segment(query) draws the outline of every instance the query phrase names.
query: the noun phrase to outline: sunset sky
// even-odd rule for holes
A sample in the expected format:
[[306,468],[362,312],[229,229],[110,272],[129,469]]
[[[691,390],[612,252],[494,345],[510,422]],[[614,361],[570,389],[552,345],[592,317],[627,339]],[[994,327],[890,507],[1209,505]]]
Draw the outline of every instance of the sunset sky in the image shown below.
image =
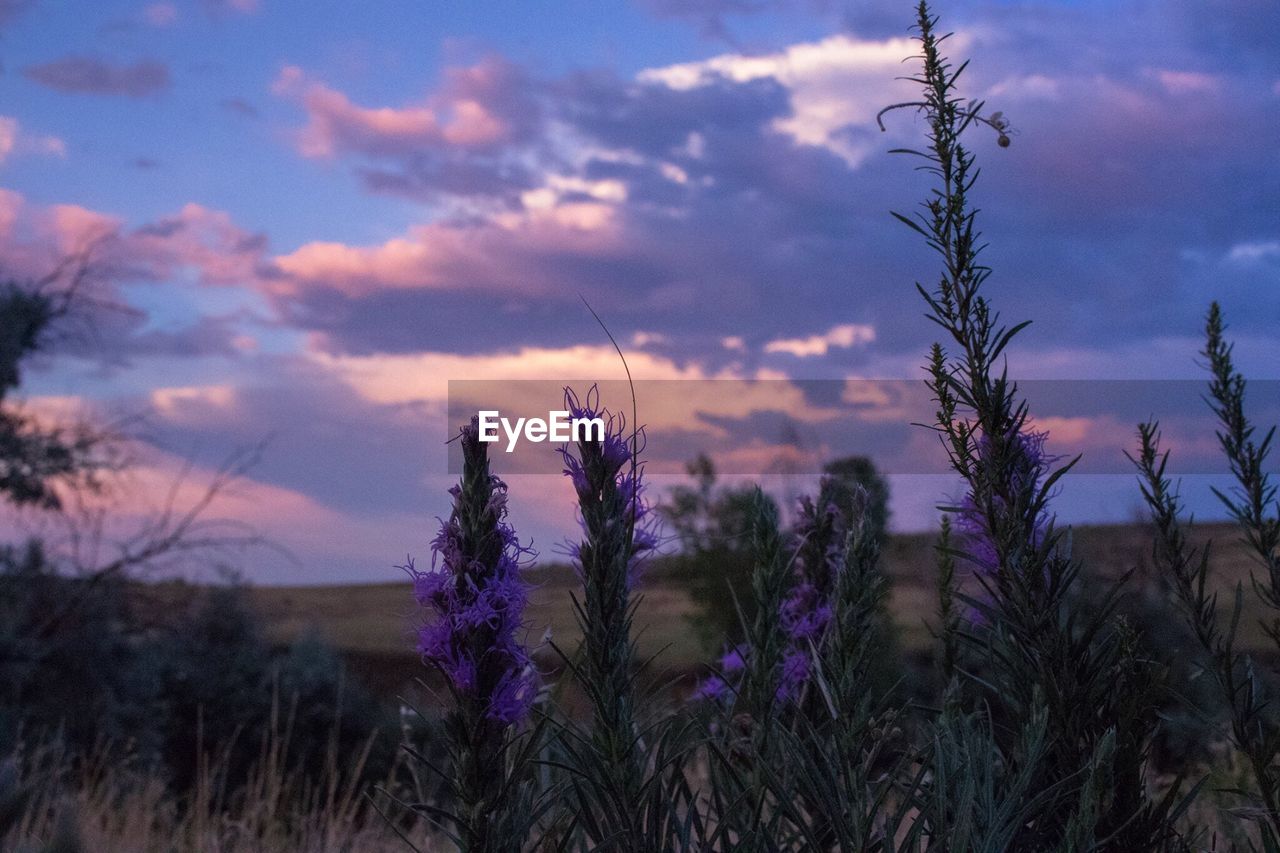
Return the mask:
[[[28,372],[22,394],[31,410],[51,416],[128,418],[142,450],[126,515],[149,505],[189,459],[192,491],[229,452],[270,437],[261,461],[215,514],[248,521],[292,553],[252,552],[239,566],[251,580],[292,583],[393,579],[407,553],[425,560],[436,516],[447,512],[446,401],[449,380],[620,380],[622,367],[582,299],[603,316],[641,380],[739,380],[742,391],[674,412],[651,400],[651,420],[687,430],[681,441],[654,441],[656,471],[706,448],[741,475],[793,452],[819,459],[854,450],[891,460],[898,529],[925,529],[949,481],[894,467],[928,438],[908,423],[930,419],[929,408],[880,414],[846,379],[916,379],[934,334],[912,282],[931,283],[934,257],[889,211],[910,211],[928,188],[910,160],[887,151],[919,142],[926,128],[910,110],[874,124],[880,107],[911,98],[911,4],[825,0],[641,0],[637,2],[212,0],[153,2],[0,0],[0,255],[8,278],[38,277],[66,253],[94,244],[94,295],[119,307],[98,311]],[[1035,321],[1010,354],[1010,373],[1027,379],[1198,380],[1199,331],[1209,300],[1221,300],[1247,376],[1280,380],[1280,19],[1271,0],[938,3],[952,56],[973,57],[967,92],[1006,114],[1016,131],[1007,150],[990,134],[974,134],[991,295],[1007,319]],[[1208,421],[1177,423],[1185,411],[1106,409],[1077,386],[1055,412],[1041,414],[1057,451],[1113,460],[1068,484],[1058,507],[1065,521],[1128,520],[1138,497],[1120,462],[1138,416],[1165,416],[1187,455],[1213,451]],[[567,484],[546,473],[512,476],[514,525],[546,555],[573,529]],[[1277,413],[1276,383],[1256,394],[1259,413]],[[1199,481],[1188,490],[1197,511],[1216,514]],[[872,420],[895,428],[859,433]]]

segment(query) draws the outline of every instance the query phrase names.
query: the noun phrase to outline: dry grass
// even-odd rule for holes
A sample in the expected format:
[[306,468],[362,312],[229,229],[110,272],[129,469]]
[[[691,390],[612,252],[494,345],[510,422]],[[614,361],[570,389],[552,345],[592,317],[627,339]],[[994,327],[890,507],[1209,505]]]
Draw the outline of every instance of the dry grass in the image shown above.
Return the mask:
[[[162,779],[144,766],[103,757],[75,762],[58,748],[41,745],[23,746],[5,760],[0,800],[17,803],[17,818],[0,838],[0,851],[136,853],[175,851],[317,853],[378,853],[410,849],[379,811],[391,807],[386,794],[360,781],[367,753],[340,756],[330,744],[323,773],[313,778],[285,766],[291,726],[275,717],[270,730],[261,734],[261,752],[243,789],[228,791],[221,759],[226,748],[200,753],[196,787],[185,797],[177,798]],[[422,851],[447,850],[421,821],[396,824]]]

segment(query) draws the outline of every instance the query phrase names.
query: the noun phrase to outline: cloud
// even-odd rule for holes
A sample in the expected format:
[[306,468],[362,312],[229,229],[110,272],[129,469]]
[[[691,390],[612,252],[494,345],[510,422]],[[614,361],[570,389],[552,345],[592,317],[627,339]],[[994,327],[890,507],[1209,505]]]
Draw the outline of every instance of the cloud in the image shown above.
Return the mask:
[[19,125],[16,119],[0,116],[0,163],[3,163],[12,152],[16,145]]
[[502,217],[494,224],[445,223],[414,227],[408,234],[374,246],[354,246],[333,242],[308,243],[289,254],[275,258],[274,264],[284,275],[269,286],[277,294],[297,295],[307,288],[327,288],[356,298],[387,289],[447,290],[530,295],[563,291],[554,262],[567,256],[599,258],[602,262],[625,255],[627,250],[612,224],[608,205],[572,204]]
[[[691,89],[723,79],[738,83],[764,79],[779,82],[789,92],[791,115],[775,120],[774,126],[800,144],[825,146],[856,167],[869,153],[868,140],[854,141],[844,131],[854,125],[868,125],[878,111],[893,99],[891,91],[899,87],[891,82],[905,57],[916,48],[907,37],[870,41],[839,33],[816,42],[794,44],[776,53],[758,55],[726,54],[705,60],[645,70],[638,77],[643,82],[659,82],[675,89]],[[962,51],[970,40],[961,32],[951,42]]]
[[[162,566],[167,571],[197,582],[219,579],[219,572],[230,562],[252,567],[252,580],[261,583],[320,583],[359,579],[394,580],[407,543],[417,541],[424,511],[385,511],[375,516],[361,516],[330,505],[303,491],[272,483],[267,462],[262,462],[219,493],[201,517],[201,535],[211,540],[260,536],[269,547],[217,547],[190,552]],[[103,529],[98,531],[104,544],[131,540],[152,528],[163,513],[176,518],[206,499],[208,486],[218,475],[217,460],[192,459],[190,442],[177,441],[172,448],[150,443],[135,444],[131,467],[111,479],[110,488],[97,495],[83,495],[86,510],[103,509]],[[16,530],[25,535],[38,536],[54,554],[82,549],[85,543],[70,540],[65,525],[50,517],[14,518],[11,512],[0,519],[6,533]]]
[[[721,337],[740,333],[743,322],[765,313],[797,332],[827,319],[818,298],[841,264],[855,265],[846,234],[867,204],[847,163],[826,147],[798,145],[772,123],[790,112],[785,89],[774,80],[715,81],[686,90],[593,72],[539,85],[555,95],[555,144],[534,145],[544,153],[572,138],[574,157],[550,156],[537,172],[525,170],[522,186],[504,182],[498,192],[510,192],[503,206],[441,217],[376,245],[354,245],[333,241],[307,243],[273,261],[281,275],[263,284],[289,321],[322,332],[337,351],[396,351],[417,339],[411,317],[434,316],[448,345],[482,347],[498,342],[567,341],[584,320],[578,293],[607,306],[612,321],[631,326],[619,332],[651,331],[652,322],[669,324],[672,341],[654,345],[675,355],[693,330],[718,352]],[[521,324],[483,320],[493,304],[466,294],[500,294],[499,315],[527,318]],[[795,280],[788,291],[777,286],[783,280]]]
[[[449,380],[465,380],[469,382],[504,381],[514,382],[543,381],[553,386],[563,380],[586,379],[593,381],[624,377],[623,368],[613,347],[607,343],[602,345],[577,345],[559,348],[541,347],[522,347],[513,351],[471,355],[442,352],[423,352],[407,355],[343,356],[316,352],[310,358],[327,371],[341,377],[365,399],[382,404],[418,402],[443,402],[449,398]],[[627,360],[634,374],[649,380],[696,380],[714,378],[697,365],[679,365],[668,359],[644,353],[632,353]]]
[[366,185],[376,190],[407,195],[510,195],[527,187],[527,168],[514,153],[532,139],[540,120],[537,107],[524,77],[514,65],[492,56],[471,66],[446,68],[442,87],[417,102],[398,107],[357,105],[344,93],[315,80],[294,65],[283,68],[272,87],[275,94],[298,101],[307,116],[307,124],[294,134],[295,147],[306,158],[328,159],[343,156],[355,158]]
[[[604,310],[619,339],[661,331],[645,348],[669,358],[750,369],[763,357],[806,351],[804,369],[834,375],[907,362],[928,343],[928,330],[900,307],[915,278],[929,276],[929,255],[886,212],[911,204],[910,164],[883,151],[921,130],[909,111],[896,113],[883,136],[873,122],[910,43],[842,34],[764,51],[738,51],[625,76],[599,69],[543,78],[497,57],[446,70],[433,90],[364,104],[309,73],[287,68],[276,81],[279,95],[298,104],[304,116],[292,138],[299,152],[347,165],[373,190],[431,202],[418,223],[375,241],[305,240],[272,256],[262,235],[229,233],[213,240],[195,268],[201,279],[243,282],[265,296],[279,321],[334,354],[410,353],[421,350],[429,326],[432,348],[466,352],[574,344],[589,321],[578,294]],[[1058,349],[1109,345],[1123,316],[1127,335],[1155,335],[1161,322],[1143,308],[1171,285],[1188,294],[1209,286],[1210,269],[1179,261],[1179,251],[1218,259],[1262,232],[1257,211],[1266,209],[1266,179],[1239,186],[1240,169],[1263,175],[1273,166],[1249,139],[1269,137],[1276,117],[1249,99],[1268,99],[1273,76],[1251,96],[1229,69],[1205,70],[1223,85],[1214,99],[1172,92],[1188,80],[1150,70],[1209,68],[1191,52],[1172,44],[1158,63],[1140,50],[1102,69],[1065,49],[1066,33],[1111,32],[1088,14],[1038,8],[998,27],[975,13],[962,24],[988,58],[971,69],[971,86],[1008,114],[1021,132],[1005,152],[980,133],[973,136],[985,166],[980,188],[995,274],[991,282],[1010,316],[1056,318],[1042,331]],[[829,327],[834,317],[878,332],[873,345],[840,347],[811,331]],[[1189,299],[1168,302],[1180,326],[1195,328],[1202,308]],[[1180,212],[1179,195],[1199,199],[1197,217]],[[219,252],[228,255],[227,270],[213,271]]]
[[19,122],[16,118],[0,115],[0,166],[4,163],[12,153],[30,153],[62,157],[66,155],[66,146],[64,141],[57,137],[27,133],[22,130]]
[[222,99],[219,104],[223,109],[229,113],[244,118],[257,119],[260,114],[257,108],[251,103],[245,99],[237,97]]
[[847,349],[854,346],[873,342],[876,338],[875,328],[867,325],[844,324],[833,327],[823,334],[799,338],[773,340],[766,343],[764,349],[765,353],[787,353],[799,358],[806,358],[826,355],[833,348]]
[[93,247],[91,259],[96,279],[112,285],[170,281],[222,287],[253,287],[272,274],[266,261],[267,247],[265,235],[248,231],[237,225],[227,213],[189,202],[176,212],[128,229],[121,216],[73,204],[57,204],[44,207],[21,207],[21,197],[12,192],[14,210],[23,209],[28,239],[22,244],[12,241],[5,247],[10,253],[33,252],[40,249],[54,250],[54,257]]
[[1059,82],[1053,78],[1042,74],[1035,73],[1031,74],[1007,77],[988,88],[988,97],[1019,101],[1034,100],[1057,100],[1060,96]]
[[167,65],[156,61],[144,60],[129,65],[89,56],[70,56],[62,59],[26,67],[23,73],[30,80],[60,92],[112,96],[144,97],[166,91],[170,84],[170,74]]
[[[84,286],[92,295],[71,324],[78,331],[60,342],[60,353],[113,371],[152,357],[187,359],[206,357],[237,358],[256,349],[256,340],[245,333],[269,325],[265,303],[253,289],[259,277],[270,274],[264,263],[266,238],[238,227],[226,213],[188,203],[175,213],[129,229],[121,217],[75,204],[31,205],[18,192],[0,189],[0,251],[5,259],[3,275],[18,280],[35,280],[51,272],[67,256],[88,251],[88,268]],[[207,293],[190,289],[198,284],[210,287]],[[92,328],[92,334],[77,333]]]
[[1217,75],[1200,72],[1166,69],[1152,69],[1150,73],[1156,78],[1166,91],[1173,95],[1216,94],[1222,89],[1222,79]]
[[1272,259],[1280,259],[1280,241],[1271,240],[1269,241],[1243,242],[1232,246],[1227,253],[1227,260],[1233,263],[1244,264],[1253,264]]
[[177,212],[141,226],[123,236],[118,255],[131,274],[155,281],[173,277],[182,269],[195,269],[198,273],[198,281],[203,284],[253,286],[264,273],[264,260],[266,253],[266,235],[245,230],[235,223],[229,214],[189,202]]
[[24,198],[20,193],[0,187],[0,238],[7,238],[16,222],[24,204]]

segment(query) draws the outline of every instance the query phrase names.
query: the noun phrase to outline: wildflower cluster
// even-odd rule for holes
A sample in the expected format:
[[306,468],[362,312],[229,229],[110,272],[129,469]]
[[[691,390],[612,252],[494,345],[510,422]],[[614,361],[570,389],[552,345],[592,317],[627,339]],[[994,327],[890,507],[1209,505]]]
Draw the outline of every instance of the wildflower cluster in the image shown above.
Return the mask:
[[824,479],[817,502],[806,496],[801,499],[799,523],[797,527],[796,579],[780,610],[780,623],[789,643],[782,660],[777,691],[778,699],[786,701],[796,701],[811,676],[815,650],[820,646],[833,614],[833,596],[844,559],[845,515],[830,498],[830,482]]
[[435,617],[420,629],[418,648],[426,662],[440,671],[459,698],[481,705],[485,718],[508,725],[517,724],[526,717],[537,687],[529,655],[520,638],[528,586],[521,576],[521,560],[530,552],[519,544],[515,531],[507,521],[507,485],[488,471],[486,446],[479,441],[475,422],[459,432],[464,458],[464,482],[449,489],[456,505],[432,543],[432,565],[428,571],[418,571],[410,564],[416,600]]
[[451,766],[446,769],[431,767],[442,779],[453,805],[446,809],[428,803],[413,806],[452,835],[464,853],[506,853],[520,848],[536,819],[535,794],[530,779],[537,738],[520,732],[536,695],[537,681],[531,658],[521,639],[528,586],[521,576],[522,560],[528,555],[507,520],[507,486],[490,472],[486,444],[480,441],[476,420],[459,431],[463,462],[461,482],[450,490],[454,507],[432,544],[432,565],[426,572],[407,566],[413,579],[415,598],[430,616],[419,632],[418,648],[424,661],[442,676],[454,702],[443,720]]
[[[971,199],[978,168],[960,137],[974,125],[992,129],[1001,148],[1010,142],[1006,119],[956,95],[960,72],[942,54],[935,19],[922,1],[918,7],[922,100],[908,103],[928,120],[928,145],[917,153],[937,184],[915,217],[900,216],[943,260],[935,287],[916,285],[944,338],[930,350],[928,385],[937,407],[932,425],[962,482],[963,497],[944,510],[937,556],[942,685],[912,685],[941,702],[913,702],[876,668],[893,655],[887,574],[880,565],[886,515],[870,508],[872,491],[829,469],[814,499],[801,500],[794,526],[784,534],[776,505],[757,489],[750,507],[751,587],[731,589],[741,620],[711,676],[697,685],[690,713],[660,706],[643,684],[632,630],[645,564],[658,548],[657,520],[645,497],[642,431],[602,407],[595,387],[582,399],[566,388],[565,407],[575,418],[600,418],[607,428],[559,450],[574,493],[582,536],[568,548],[582,590],[572,598],[583,646],[576,654],[561,653],[565,671],[590,706],[589,723],[548,701],[539,717],[552,734],[518,741],[536,689],[529,653],[519,641],[527,589],[520,572],[525,554],[506,519],[506,487],[491,472],[474,424],[461,433],[465,469],[428,572],[412,570],[418,602],[433,615],[419,636],[422,657],[441,673],[455,700],[445,723],[452,765],[447,807],[424,805],[466,852],[513,851],[539,849],[630,852],[1023,850],[1184,851],[1198,846],[1180,783],[1156,778],[1151,765],[1165,674],[1117,608],[1125,577],[1093,600],[1051,506],[1057,484],[1073,463],[1059,465],[1004,364],[1007,346],[1027,324],[1003,325],[983,286],[991,271],[977,260],[983,245]],[[1188,543],[1153,424],[1144,424],[1138,464],[1157,527],[1156,557],[1222,692],[1233,747],[1248,759],[1254,790],[1241,793],[1263,850],[1280,850],[1280,719],[1272,702],[1276,689],[1233,644],[1244,592],[1239,588],[1230,628],[1220,626],[1206,556]],[[1272,433],[1257,437],[1243,410],[1244,381],[1234,369],[1216,306],[1206,327],[1211,399],[1238,489],[1222,497],[1264,573],[1253,587],[1272,615],[1263,632],[1280,644],[1280,502],[1265,469]],[[965,595],[954,582],[959,561],[971,563],[982,592]],[[970,606],[970,625],[957,615],[957,602]]]
[[[784,642],[777,662],[773,700],[791,704],[799,699],[812,675],[815,655],[822,645],[834,613],[834,597],[845,556],[848,512],[840,510],[832,496],[836,491],[834,481],[824,477],[817,502],[808,496],[800,498],[799,517],[794,536],[795,543],[790,563],[792,574],[782,598],[777,604],[774,621]],[[756,653],[748,644],[735,644],[725,650],[719,661],[718,672],[700,681],[692,696],[695,701],[729,701],[741,691],[741,680],[747,672],[747,662]]]

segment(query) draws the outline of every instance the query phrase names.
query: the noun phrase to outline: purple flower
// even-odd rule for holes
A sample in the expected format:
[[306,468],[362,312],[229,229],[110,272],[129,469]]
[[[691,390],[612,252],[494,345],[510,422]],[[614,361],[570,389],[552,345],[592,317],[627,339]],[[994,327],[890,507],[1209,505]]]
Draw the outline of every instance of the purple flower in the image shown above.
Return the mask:
[[531,552],[519,544],[515,532],[507,520],[507,486],[488,471],[487,446],[479,441],[476,421],[460,432],[465,462],[462,484],[449,489],[454,501],[452,513],[432,542],[432,564],[428,570],[418,571],[410,560],[406,568],[413,580],[415,600],[428,612],[428,620],[419,630],[417,647],[425,662],[440,671],[460,700],[476,704],[485,718],[506,725],[518,724],[527,714],[537,686],[529,654],[517,636],[522,630],[528,586],[521,576],[522,562]]
[[[992,509],[997,515],[1008,512],[1005,500],[998,492],[1002,490],[1011,496],[1037,491],[1050,465],[1058,458],[1046,452],[1047,431],[1013,432],[1011,446],[1011,458],[997,473],[1004,481],[991,497]],[[992,579],[999,570],[999,553],[990,524],[991,518],[979,504],[971,490],[960,503],[960,510],[956,513],[955,526],[961,544],[976,572]],[[1050,517],[1043,507],[1036,512],[1030,535],[1032,547],[1038,547],[1049,529]],[[991,441],[984,435],[976,444],[980,472],[994,464],[990,458],[993,452]],[[978,625],[987,621],[980,607],[972,607],[968,620]],[[979,593],[980,599],[990,603],[990,592],[985,589]]]
[[[625,417],[601,407],[597,387],[593,385],[583,402],[570,388],[565,388],[565,407],[573,418],[601,419],[605,425],[603,440],[583,440],[576,447],[570,446],[559,449],[564,465],[564,474],[569,477],[579,498],[579,507],[599,506],[610,515],[605,519],[594,519],[597,523],[627,525],[630,533],[630,555],[628,563],[628,584],[632,586],[648,558],[655,552],[659,543],[657,516],[646,499],[642,464],[632,464],[634,450],[636,457],[644,450],[644,433],[642,429],[628,437]],[[565,550],[581,572],[581,543],[570,543]],[[580,515],[579,520],[586,532],[588,521]],[[609,508],[603,505],[604,500],[610,502]]]
[[806,641],[818,641],[832,618],[833,609],[831,603],[823,598],[812,583],[806,580],[799,583],[784,602],[781,609],[781,621],[784,631],[791,640],[802,644]]
[[796,582],[780,605],[779,622],[788,643],[781,662],[777,697],[781,700],[797,699],[810,676],[810,648],[821,644],[834,615],[834,596],[839,573],[843,570],[846,527],[845,517],[830,496],[833,492],[830,479],[824,478],[816,502],[806,497],[801,500],[799,521],[797,527]]
[[777,689],[777,697],[779,701],[792,702],[797,700],[810,677],[810,658],[808,652],[797,649],[792,649],[785,654],[782,661]]
[[724,653],[720,662],[722,670],[728,674],[732,674],[740,672],[744,670],[746,666],[746,660],[744,655],[744,651],[741,646],[735,646]]
[[720,658],[720,674],[710,676],[699,682],[691,696],[691,701],[720,701],[731,697],[740,690],[742,677],[746,668],[749,650],[741,646],[735,646],[727,649]]
[[712,702],[718,702],[727,698],[731,692],[729,685],[724,679],[717,676],[710,676],[699,683],[691,696],[691,701]]
[[525,671],[519,672],[509,671],[504,674],[495,688],[486,714],[488,718],[507,725],[513,725],[524,719],[531,708],[536,692],[536,683],[531,670],[527,666]]
[[[1047,431],[1014,433],[1011,445],[1011,459],[999,474],[1006,481],[1001,485],[1008,494],[1018,494],[1036,490],[1047,469],[1057,458],[1046,453]],[[960,535],[966,551],[978,570],[991,575],[998,570],[999,559],[989,517],[978,504],[974,494],[970,493],[966,495],[956,516],[956,528]],[[1039,546],[1049,526],[1049,516],[1042,508],[1034,519],[1032,531],[1032,546]],[[976,443],[980,470],[988,465],[993,445],[985,435]],[[992,498],[993,508],[997,514],[1005,511],[1005,501],[996,491]]]

